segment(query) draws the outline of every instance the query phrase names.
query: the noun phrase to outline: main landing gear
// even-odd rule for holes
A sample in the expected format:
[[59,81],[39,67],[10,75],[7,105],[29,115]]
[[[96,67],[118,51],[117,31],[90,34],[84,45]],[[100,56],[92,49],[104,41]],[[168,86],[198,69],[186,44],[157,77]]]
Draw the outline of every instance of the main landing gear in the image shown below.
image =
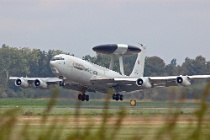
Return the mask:
[[121,94],[113,94],[112,97],[112,99],[118,101],[119,100],[123,101],[123,95]]
[[81,101],[89,101],[89,95],[86,95],[85,93],[87,89],[86,87],[79,87],[81,88],[80,91],[81,92],[78,96],[78,100]]
[[83,94],[79,94],[78,96],[78,100],[85,101],[89,101],[89,95]]

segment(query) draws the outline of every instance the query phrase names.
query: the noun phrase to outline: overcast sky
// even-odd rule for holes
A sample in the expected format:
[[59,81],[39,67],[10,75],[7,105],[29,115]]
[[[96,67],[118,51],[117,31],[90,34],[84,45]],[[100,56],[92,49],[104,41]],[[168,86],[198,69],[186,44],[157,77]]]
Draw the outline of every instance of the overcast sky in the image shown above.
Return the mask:
[[92,47],[97,45],[111,43],[123,43],[137,46],[140,43],[147,45],[147,56],[158,56],[164,59],[167,64],[174,58],[177,58],[178,63],[182,63],[186,57],[194,58],[199,55],[205,56],[207,60],[210,61],[210,0],[0,0],[0,45],[5,44],[14,47],[22,48],[23,47],[38,48],[43,50],[58,49],[75,54],[75,56],[81,57],[89,54],[93,57],[96,53],[92,51]]

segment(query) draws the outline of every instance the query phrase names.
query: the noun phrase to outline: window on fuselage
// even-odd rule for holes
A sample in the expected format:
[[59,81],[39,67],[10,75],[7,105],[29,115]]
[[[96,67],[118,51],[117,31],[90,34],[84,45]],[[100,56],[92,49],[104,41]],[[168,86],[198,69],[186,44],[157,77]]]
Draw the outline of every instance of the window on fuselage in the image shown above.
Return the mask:
[[54,57],[50,60],[53,61],[60,60],[64,60],[64,58],[60,57]]

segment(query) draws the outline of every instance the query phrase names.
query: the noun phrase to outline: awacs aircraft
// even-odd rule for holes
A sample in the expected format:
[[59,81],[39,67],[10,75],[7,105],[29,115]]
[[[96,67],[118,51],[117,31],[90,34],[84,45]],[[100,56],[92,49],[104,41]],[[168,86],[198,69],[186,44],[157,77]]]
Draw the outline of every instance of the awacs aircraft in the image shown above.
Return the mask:
[[[161,77],[163,76],[155,77],[144,77],[144,67],[146,52],[146,48],[142,45],[138,47],[122,44],[110,44],[106,45],[94,46],[93,50],[100,53],[111,55],[111,60],[110,64],[109,69],[92,63],[73,56],[68,55],[64,54],[60,54],[53,57],[50,62],[50,66],[52,71],[57,77],[46,78],[36,77],[11,77],[9,78],[15,80],[15,85],[25,88],[29,87],[44,88],[49,88],[50,85],[58,84],[63,87],[74,90],[79,91],[78,100],[89,101],[89,95],[85,95],[86,91],[97,91],[107,93],[107,90],[111,88],[114,92],[112,99],[117,101],[119,100],[123,101],[123,97],[122,93],[127,93],[131,92],[145,89],[150,88],[160,87],[179,86],[191,86],[191,79],[206,79],[210,78],[210,75],[176,76],[169,76]],[[138,54],[132,73],[128,76],[124,75],[123,59],[123,55],[129,55],[131,54]],[[113,71],[114,60],[113,60],[116,55],[119,59],[120,69],[120,73]]]

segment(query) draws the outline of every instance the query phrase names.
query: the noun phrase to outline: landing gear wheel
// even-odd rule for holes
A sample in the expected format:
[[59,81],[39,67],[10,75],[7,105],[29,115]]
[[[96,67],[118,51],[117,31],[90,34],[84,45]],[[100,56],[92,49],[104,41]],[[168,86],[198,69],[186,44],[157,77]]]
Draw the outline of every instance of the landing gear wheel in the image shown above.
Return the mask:
[[123,101],[123,96],[124,95],[120,94],[120,100]]
[[81,86],[80,89],[80,93],[82,93],[78,95],[78,100],[85,101],[89,101],[89,95],[86,95],[85,93],[87,89],[87,87]]
[[78,96],[78,100],[82,100],[82,95],[80,93]]
[[86,97],[86,95],[84,93],[82,96],[82,101],[85,101]]
[[83,94],[79,94],[78,96],[78,100],[85,101],[89,101],[89,95]]
[[86,95],[85,97],[86,101],[89,101],[89,95]]
[[120,94],[116,94],[116,100],[117,102],[120,98]]
[[116,94],[113,94],[112,97],[113,100],[116,100]]

